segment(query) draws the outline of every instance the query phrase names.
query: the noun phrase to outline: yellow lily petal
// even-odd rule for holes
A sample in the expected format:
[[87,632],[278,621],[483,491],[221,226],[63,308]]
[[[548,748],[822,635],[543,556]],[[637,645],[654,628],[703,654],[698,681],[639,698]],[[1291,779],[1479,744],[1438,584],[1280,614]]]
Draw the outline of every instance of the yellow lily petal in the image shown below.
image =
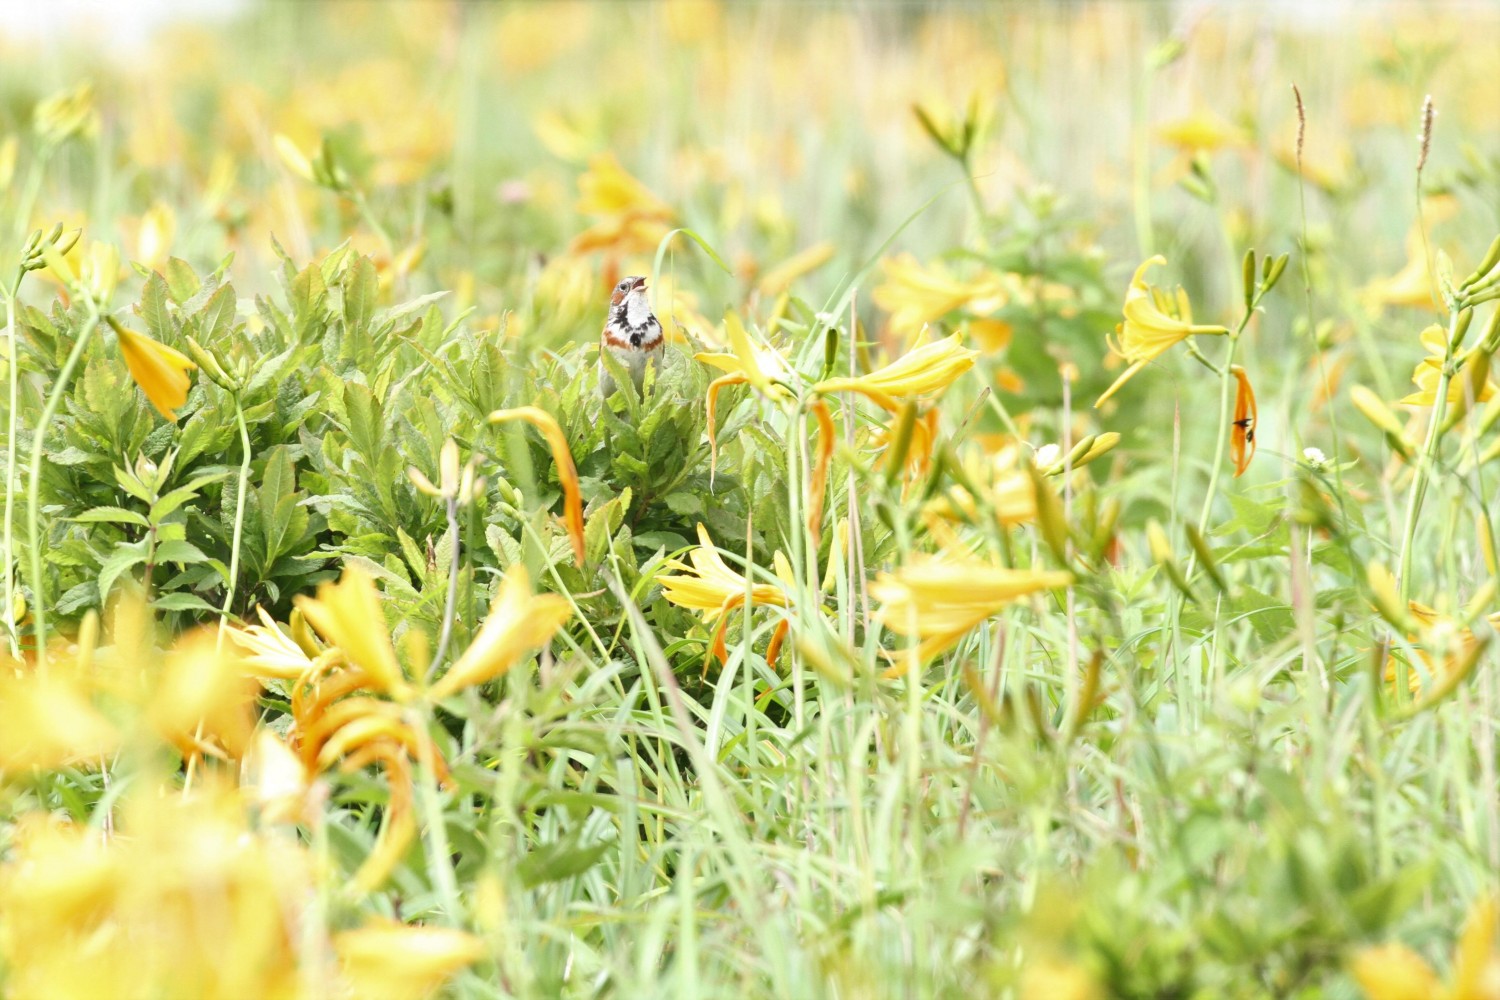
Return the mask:
[[504,674],[528,651],[546,644],[559,627],[571,616],[572,608],[565,598],[556,594],[534,595],[525,567],[516,564],[507,572],[496,593],[489,613],[470,646],[431,690],[431,698],[442,699],[465,687],[481,683]]
[[294,597],[294,605],[301,610],[309,623],[329,642],[343,650],[353,664],[368,674],[380,689],[399,699],[408,697],[410,689],[402,674],[380,606],[380,596],[371,578],[356,566],[348,565],[338,583],[324,582],[318,588],[316,598]]
[[142,334],[117,325],[116,330],[121,351],[133,380],[138,384],[154,407],[169,421],[177,420],[175,411],[185,404],[190,382],[187,372],[196,369],[197,365],[181,353]]
[[585,563],[584,528],[581,492],[576,467],[566,437],[556,419],[550,414],[534,405],[493,411],[488,418],[490,423],[502,423],[518,420],[530,423],[540,431],[551,449],[564,495],[564,523],[572,544],[577,565],[581,567]]

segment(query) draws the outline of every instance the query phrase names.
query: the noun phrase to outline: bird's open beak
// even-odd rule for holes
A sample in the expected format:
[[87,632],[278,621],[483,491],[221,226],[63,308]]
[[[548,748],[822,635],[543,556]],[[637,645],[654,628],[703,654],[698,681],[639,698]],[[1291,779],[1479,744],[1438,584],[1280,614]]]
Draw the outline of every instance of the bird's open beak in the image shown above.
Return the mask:
[[633,290],[645,289],[647,280],[645,277],[638,277],[634,283]]

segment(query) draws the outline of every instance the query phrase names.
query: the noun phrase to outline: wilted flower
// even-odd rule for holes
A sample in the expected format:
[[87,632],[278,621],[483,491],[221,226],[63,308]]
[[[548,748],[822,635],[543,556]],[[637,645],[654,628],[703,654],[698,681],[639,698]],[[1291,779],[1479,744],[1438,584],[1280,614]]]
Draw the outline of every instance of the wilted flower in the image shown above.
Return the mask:
[[878,621],[892,632],[920,640],[915,653],[923,662],[952,647],[977,625],[1020,598],[1035,592],[1069,586],[1074,578],[1066,571],[1026,570],[997,567],[967,555],[923,556],[893,572],[881,572],[869,589],[872,597],[882,603],[876,615]]
[[1110,343],[1112,350],[1129,362],[1129,367],[1094,404],[1097,408],[1143,367],[1176,344],[1195,334],[1228,334],[1224,326],[1193,324],[1190,302],[1180,286],[1173,295],[1145,282],[1145,272],[1153,265],[1166,265],[1165,257],[1155,255],[1141,264],[1134,275],[1124,303],[1124,321],[1117,329],[1118,339]]
[[1231,438],[1231,457],[1235,467],[1235,476],[1239,477],[1245,472],[1256,450],[1255,432],[1258,412],[1252,386],[1244,369],[1238,365],[1233,365],[1230,370],[1237,383],[1237,390]]
[[702,611],[704,625],[717,625],[711,643],[711,652],[724,663],[728,657],[725,636],[729,612],[749,601],[750,605],[790,606],[790,589],[793,579],[790,566],[779,552],[774,556],[778,583],[754,582],[726,565],[701,522],[696,528],[700,545],[687,551],[688,564],[675,560],[668,561],[667,566],[682,573],[660,576],[658,580],[668,601],[682,607]]
[[581,567],[585,563],[584,527],[580,486],[576,467],[565,435],[557,421],[552,415],[534,405],[493,411],[488,417],[489,423],[504,423],[518,420],[529,423],[541,432],[551,451],[564,497],[564,523],[573,548],[577,565]]

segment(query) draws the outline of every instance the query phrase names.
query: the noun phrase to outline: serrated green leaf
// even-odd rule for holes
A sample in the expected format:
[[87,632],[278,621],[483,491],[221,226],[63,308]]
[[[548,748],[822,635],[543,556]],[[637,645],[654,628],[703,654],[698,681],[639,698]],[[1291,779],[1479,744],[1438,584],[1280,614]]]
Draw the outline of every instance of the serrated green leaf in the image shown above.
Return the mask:
[[146,517],[137,512],[115,506],[100,506],[91,509],[70,520],[80,523],[121,523],[147,527],[148,523]]

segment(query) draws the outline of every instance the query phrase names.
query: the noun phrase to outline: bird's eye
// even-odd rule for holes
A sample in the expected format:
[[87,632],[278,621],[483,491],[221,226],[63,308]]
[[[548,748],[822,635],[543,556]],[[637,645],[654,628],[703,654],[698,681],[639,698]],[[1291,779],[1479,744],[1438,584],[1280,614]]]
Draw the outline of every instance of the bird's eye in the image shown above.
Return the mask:
[[617,284],[617,290],[623,291],[627,289],[630,283],[628,280],[623,280]]

